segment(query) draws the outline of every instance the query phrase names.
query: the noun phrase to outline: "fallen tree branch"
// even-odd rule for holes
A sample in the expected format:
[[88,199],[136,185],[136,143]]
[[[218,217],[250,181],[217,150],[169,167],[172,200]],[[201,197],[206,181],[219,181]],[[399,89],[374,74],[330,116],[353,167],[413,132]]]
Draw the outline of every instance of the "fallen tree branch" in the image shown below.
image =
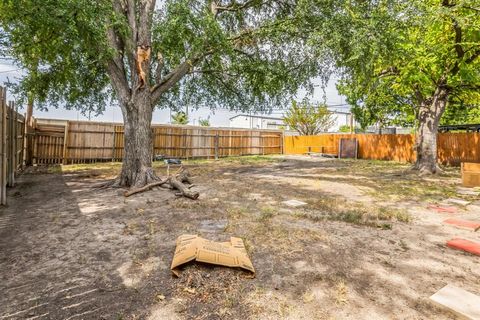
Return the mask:
[[188,198],[195,200],[199,197],[199,192],[190,190],[188,187],[183,184],[181,180],[179,180],[177,175],[177,177],[170,177],[170,185],[181,192],[182,195]]
[[123,196],[128,197],[134,194],[146,191],[154,187],[159,186],[160,186],[169,182],[169,178],[163,180],[154,182],[146,185],[143,187],[139,188],[131,189],[125,192]]

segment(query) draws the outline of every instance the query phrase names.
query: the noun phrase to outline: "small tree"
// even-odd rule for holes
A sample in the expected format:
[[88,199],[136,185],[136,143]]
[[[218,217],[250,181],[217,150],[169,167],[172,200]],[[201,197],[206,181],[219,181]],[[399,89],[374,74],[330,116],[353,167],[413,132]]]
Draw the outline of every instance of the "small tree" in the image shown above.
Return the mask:
[[199,121],[200,126],[209,127],[210,127],[210,123],[209,118],[205,119],[200,118]]
[[339,127],[339,132],[346,133],[352,132],[351,131],[351,126],[347,125],[343,125]]
[[334,124],[335,120],[331,112],[327,109],[326,105],[321,104],[317,105],[312,104],[307,101],[300,102],[293,101],[289,110],[285,113],[284,120],[285,124],[289,126],[292,129],[297,131],[302,135],[315,135],[321,132],[328,131]]
[[188,124],[189,121],[188,116],[185,112],[181,111],[178,112],[172,116],[172,122],[173,124],[184,125]]

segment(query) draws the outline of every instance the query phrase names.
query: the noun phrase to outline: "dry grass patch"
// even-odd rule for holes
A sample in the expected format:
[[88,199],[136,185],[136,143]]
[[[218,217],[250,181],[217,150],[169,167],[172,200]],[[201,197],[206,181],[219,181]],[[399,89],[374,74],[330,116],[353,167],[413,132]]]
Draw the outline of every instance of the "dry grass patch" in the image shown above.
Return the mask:
[[326,196],[310,203],[311,209],[299,210],[295,212],[295,216],[309,219],[315,221],[324,221],[326,220],[341,221],[359,225],[363,225],[388,229],[392,227],[387,222],[395,221],[408,223],[412,220],[412,216],[405,210],[388,207],[366,206],[365,204],[356,202],[347,202],[344,198],[336,197],[330,197]]

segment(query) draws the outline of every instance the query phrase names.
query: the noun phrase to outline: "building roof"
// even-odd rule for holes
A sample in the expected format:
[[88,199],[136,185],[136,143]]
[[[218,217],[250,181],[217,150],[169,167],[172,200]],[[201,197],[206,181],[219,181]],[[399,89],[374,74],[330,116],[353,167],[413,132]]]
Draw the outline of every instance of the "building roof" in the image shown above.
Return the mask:
[[254,115],[242,114],[238,114],[240,115],[236,115],[230,118],[229,119],[229,120],[233,120],[234,118],[241,117],[259,118],[263,119],[274,120],[279,120],[283,121],[283,118],[274,117],[264,116]]

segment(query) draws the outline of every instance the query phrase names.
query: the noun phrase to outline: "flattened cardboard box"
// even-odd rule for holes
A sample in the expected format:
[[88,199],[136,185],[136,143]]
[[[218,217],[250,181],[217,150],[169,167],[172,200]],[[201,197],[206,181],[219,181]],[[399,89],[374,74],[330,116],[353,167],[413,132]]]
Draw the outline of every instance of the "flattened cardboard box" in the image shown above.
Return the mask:
[[171,267],[172,272],[178,277],[180,273],[178,267],[184,264],[194,260],[202,262],[230,267],[238,267],[246,270],[255,273],[253,266],[248,256],[242,239],[233,237],[231,237],[230,242],[216,242],[205,239],[195,235],[180,235],[176,241],[176,248]]

